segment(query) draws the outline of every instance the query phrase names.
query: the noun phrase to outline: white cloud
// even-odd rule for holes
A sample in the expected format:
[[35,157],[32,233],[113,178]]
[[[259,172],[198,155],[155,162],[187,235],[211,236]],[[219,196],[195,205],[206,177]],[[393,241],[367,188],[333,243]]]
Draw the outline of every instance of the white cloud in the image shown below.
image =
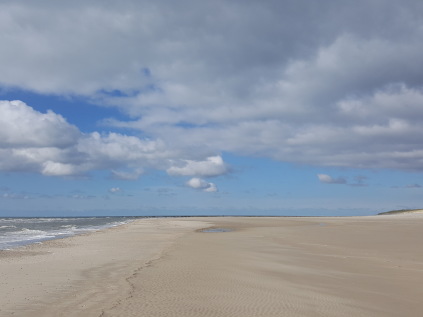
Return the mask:
[[62,148],[73,144],[80,137],[80,133],[76,127],[68,124],[63,117],[51,111],[45,113],[41,113],[34,110],[21,101],[0,101],[0,147],[4,148],[11,147],[53,147]]
[[194,176],[201,176],[205,177],[216,176],[224,174],[228,172],[228,169],[221,156],[212,156],[203,161],[183,160],[179,162],[174,162],[175,165],[170,167],[167,171],[169,175]]
[[96,131],[81,138],[76,146],[76,152],[84,155],[83,161],[89,164],[94,164],[99,168],[110,169],[114,169],[121,166],[122,164],[139,168],[143,166],[156,167],[165,162],[174,154],[167,150],[164,143],[159,140],[143,140],[133,136],[129,136],[115,133],[100,134]]
[[204,189],[204,191],[209,192],[217,192],[218,190],[217,186],[213,183],[208,183],[208,187]]
[[131,171],[125,171],[113,170],[111,171],[113,178],[117,179],[126,180],[137,180],[144,172],[142,168],[138,168]]
[[197,177],[190,179],[187,183],[188,186],[193,188],[196,189],[200,189],[206,192],[216,192],[218,191],[217,186],[213,183],[206,182],[206,181],[200,178],[195,178]]
[[[22,102],[14,101],[0,101],[1,118],[0,135],[4,138],[0,142],[0,171],[21,171],[38,172],[44,175],[53,176],[63,176],[83,174],[92,170],[111,170],[114,177],[122,179],[137,179],[142,173],[144,168],[150,168],[174,171],[173,175],[187,175],[191,173],[202,175],[218,175],[226,172],[226,166],[221,157],[217,156],[207,158],[203,161],[178,161],[178,153],[168,148],[164,142],[159,140],[141,139],[136,137],[114,133],[101,134],[97,132],[86,134],[82,133],[75,127],[67,123],[65,119],[51,111],[46,114],[42,114]],[[182,167],[174,166],[175,162],[183,163]]]
[[196,189],[207,187],[208,183],[202,179],[198,178],[191,178],[187,183],[187,185],[193,188],[197,188]]
[[49,161],[45,161],[47,162],[42,163],[42,168],[41,173],[48,176],[61,176],[74,175],[79,173],[80,171],[76,165],[64,163]]
[[330,184],[345,184],[347,183],[345,179],[341,177],[337,178],[333,178],[330,176],[326,174],[318,174],[317,176],[320,181],[320,182]]
[[113,187],[109,189],[109,192],[112,193],[117,193],[121,191],[122,190],[118,187]]
[[385,121],[391,118],[396,118],[409,121],[420,120],[423,118],[423,109],[421,105],[423,102],[423,94],[421,89],[411,88],[401,83],[396,84],[389,85],[382,89],[378,90],[373,94],[364,96],[360,98],[349,98],[339,101],[337,105],[341,113],[347,117],[359,122],[374,121],[376,116],[380,116],[380,121]]

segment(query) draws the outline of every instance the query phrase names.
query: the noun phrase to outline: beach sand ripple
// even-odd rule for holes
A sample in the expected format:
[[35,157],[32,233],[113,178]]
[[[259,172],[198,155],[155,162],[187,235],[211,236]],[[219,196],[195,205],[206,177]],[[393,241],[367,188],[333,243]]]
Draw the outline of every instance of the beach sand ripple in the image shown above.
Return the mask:
[[[19,286],[18,270],[4,264],[21,265],[26,273],[40,276],[41,267],[25,268],[25,261],[41,262],[60,278],[58,284],[41,274],[47,284],[32,287],[41,291],[39,296],[28,302],[11,297],[1,299],[1,316],[12,316],[13,309],[18,316],[197,316],[338,316],[396,316],[421,316],[423,312],[423,254],[420,247],[423,240],[423,216],[418,214],[411,216],[383,216],[336,218],[259,218],[247,217],[148,219],[100,233],[70,239],[61,249],[48,244],[43,248],[34,248],[43,254],[17,257],[1,263],[9,275],[7,282]],[[58,260],[73,258],[71,269]],[[61,274],[69,274],[73,283],[65,283]],[[225,228],[231,231],[214,230],[203,232],[203,228]],[[58,252],[58,257],[53,261],[48,252]],[[2,285],[2,291],[10,289],[12,285]],[[57,292],[52,296],[51,286],[56,287]],[[61,264],[56,271],[52,265]],[[25,296],[34,294],[28,291]]]

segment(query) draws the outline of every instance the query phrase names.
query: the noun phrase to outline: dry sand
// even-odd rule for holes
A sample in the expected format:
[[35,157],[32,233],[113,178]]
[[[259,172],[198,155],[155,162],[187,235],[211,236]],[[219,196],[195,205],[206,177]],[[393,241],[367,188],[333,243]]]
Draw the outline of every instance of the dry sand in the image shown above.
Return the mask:
[[59,240],[54,240],[13,251],[0,251],[0,316],[29,316],[33,317],[82,316],[100,316],[103,310],[114,305],[118,301],[127,296],[132,289],[128,278],[138,271],[148,266],[150,261],[157,259],[172,245],[177,238],[186,232],[190,232],[205,225],[206,223],[192,220],[188,221],[182,219],[159,218],[155,219],[142,219],[129,224],[93,233]]
[[[19,251],[0,254],[0,316],[197,316],[397,316],[423,316],[423,310],[423,214],[416,213],[404,215],[341,218],[248,218],[243,217],[205,218],[144,219],[122,227],[80,237],[53,241]],[[211,226],[234,230],[229,232],[201,232],[195,230]]]

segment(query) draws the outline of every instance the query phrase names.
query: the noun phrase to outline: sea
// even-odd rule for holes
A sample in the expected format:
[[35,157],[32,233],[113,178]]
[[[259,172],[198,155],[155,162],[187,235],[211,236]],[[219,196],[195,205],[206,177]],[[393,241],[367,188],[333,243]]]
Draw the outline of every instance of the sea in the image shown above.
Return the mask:
[[7,250],[34,243],[40,243],[47,240],[63,238],[85,233],[96,231],[125,224],[142,217],[71,217],[69,218],[0,218],[0,250]]

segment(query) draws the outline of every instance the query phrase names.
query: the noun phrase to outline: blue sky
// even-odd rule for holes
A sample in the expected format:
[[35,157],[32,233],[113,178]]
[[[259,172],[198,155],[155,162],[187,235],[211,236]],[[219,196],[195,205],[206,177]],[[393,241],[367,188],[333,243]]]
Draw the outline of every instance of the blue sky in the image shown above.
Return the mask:
[[18,1],[0,2],[0,216],[162,215],[366,215],[394,209],[421,208],[423,188],[423,55],[423,5],[420,0],[391,3],[357,1],[351,4],[328,0],[316,6],[308,1],[224,1],[203,3],[185,0],[177,3],[163,0],[154,2],[124,0],[116,4],[100,1],[75,1],[70,3]]

